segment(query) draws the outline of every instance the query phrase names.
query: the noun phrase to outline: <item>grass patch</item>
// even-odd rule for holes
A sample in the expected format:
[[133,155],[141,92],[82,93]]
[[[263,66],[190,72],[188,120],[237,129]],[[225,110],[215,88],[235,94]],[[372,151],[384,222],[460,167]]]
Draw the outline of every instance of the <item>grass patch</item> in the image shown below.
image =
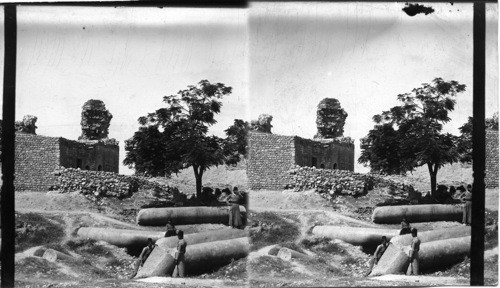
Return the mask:
[[66,246],[63,245],[59,243],[50,243],[44,246],[47,248],[49,248],[66,254],[70,255],[70,253]]
[[247,278],[247,258],[241,258],[243,259],[234,260],[229,264],[219,268],[209,273],[204,274],[200,275],[201,278],[208,279],[219,279],[223,278],[226,279],[237,280],[241,279],[246,280]]
[[66,241],[65,245],[80,254],[89,255],[94,257],[101,256],[107,256],[111,255],[107,248],[103,247],[103,246],[98,244],[96,240],[90,239],[76,238],[78,239],[73,239]]
[[288,274],[295,273],[290,263],[279,258],[270,256],[261,256],[254,260],[249,262],[248,268],[251,273],[263,274],[267,275],[272,274]]
[[263,212],[261,213],[250,213],[250,218],[253,226],[260,226],[259,230],[250,232],[250,237],[252,244],[251,251],[256,250],[269,245],[284,243],[284,242],[288,243],[297,239],[300,235],[299,225],[291,223],[284,218],[272,212]]
[[24,213],[26,214],[16,213],[16,242],[15,251],[18,252],[25,250],[28,248],[41,245],[45,245],[53,243],[58,243],[66,236],[60,220],[52,217],[45,217],[35,213]]
[[313,257],[315,258],[303,259],[299,260],[301,261],[310,269],[316,271],[322,271],[322,274],[327,275],[331,277],[341,277],[349,275],[341,268],[332,266],[331,265],[327,263],[326,259],[322,257]]
[[314,237],[310,238],[306,238],[301,241],[301,244],[308,249],[318,252],[323,252],[333,254],[343,254],[345,253],[345,249],[340,246],[339,244],[335,243],[330,239],[322,237]]
[[298,245],[294,242],[286,242],[279,244],[280,245],[274,247],[269,250],[268,255],[278,256],[279,250],[283,248],[287,248],[301,253],[305,253],[303,249]]
[[34,275],[46,275],[52,277],[56,276],[60,277],[64,277],[64,274],[58,272],[58,266],[54,263],[52,263],[42,258],[36,257],[26,257],[16,263],[16,273],[23,273],[29,275],[29,274]]

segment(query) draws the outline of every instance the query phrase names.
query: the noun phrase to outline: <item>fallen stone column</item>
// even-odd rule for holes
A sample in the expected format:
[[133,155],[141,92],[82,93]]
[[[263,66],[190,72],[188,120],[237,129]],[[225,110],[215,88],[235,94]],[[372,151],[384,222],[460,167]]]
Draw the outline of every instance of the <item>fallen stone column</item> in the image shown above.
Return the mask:
[[456,263],[464,259],[464,257],[470,254],[471,236],[464,237],[447,239],[426,243],[422,243],[419,255],[419,264],[421,270],[428,270],[445,266]]
[[319,236],[328,238],[333,239],[337,239],[353,245],[372,246],[381,244],[382,240],[381,241],[382,236],[386,236],[388,240],[395,236],[399,234],[399,229],[380,229],[376,228],[354,227],[330,226],[315,226],[312,230],[312,234]]
[[[421,241],[421,243],[427,243],[432,241],[469,236],[471,235],[471,226],[459,226],[457,227],[427,231],[418,232],[418,237]],[[412,237],[411,233],[410,234],[402,235],[394,237],[389,241],[395,245],[401,247],[411,245]]]
[[[239,229],[225,228],[227,229],[214,230],[184,235],[184,240],[190,245],[208,242],[246,237],[248,237],[248,232],[244,230]],[[171,236],[173,237],[162,238],[158,240],[155,244],[159,247],[168,248],[177,248],[178,238],[177,236]]]
[[104,241],[110,244],[120,247],[143,247],[147,245],[147,239],[150,238],[154,241],[164,237],[166,231],[155,231],[133,230],[121,229],[103,228],[99,228],[83,227],[78,229],[77,235],[83,238],[88,238],[99,241]]
[[22,252],[25,256],[34,257],[32,256],[42,257],[44,253],[47,249],[46,247],[42,246],[34,246],[36,247],[32,247]]
[[[248,236],[240,238],[210,242],[195,244],[191,244],[186,240],[188,244],[186,248],[185,261],[186,269],[187,273],[192,274],[204,272],[211,268],[228,264],[233,261],[247,256],[250,248]],[[175,268],[175,262],[174,257],[176,250],[175,248],[164,248],[160,246],[155,248],[142,267],[135,278],[140,278],[156,276],[170,276]]]
[[[229,206],[213,207],[198,206],[200,207],[183,207],[161,208],[149,208],[140,210],[137,216],[137,224],[145,226],[159,226],[166,225],[167,221],[170,220],[176,225],[211,223],[216,224],[218,223],[227,225],[229,221]],[[239,207],[243,218],[246,215],[246,211],[243,205]]]
[[287,261],[291,260],[292,258],[299,259],[310,259],[310,256],[300,252],[290,249],[284,247],[280,249],[277,255],[277,257]]
[[432,204],[430,205],[416,205],[394,206],[384,206],[375,208],[372,215],[372,220],[374,223],[385,224],[394,224],[401,223],[403,217],[406,217],[407,222],[422,222],[445,221],[462,221],[462,208],[457,206],[449,205]]
[[409,264],[409,258],[408,254],[404,252],[402,248],[390,243],[382,256],[379,260],[378,263],[373,269],[370,276],[375,276],[389,274],[398,274],[406,271]]
[[[419,267],[421,271],[426,270],[432,270],[456,263],[464,259],[470,252],[471,236],[465,236],[467,237],[452,238],[422,243],[420,247],[419,256]],[[394,274],[405,273],[409,263],[409,255],[410,246],[400,247],[391,244],[382,256],[377,265],[369,276],[374,276],[388,274]]]

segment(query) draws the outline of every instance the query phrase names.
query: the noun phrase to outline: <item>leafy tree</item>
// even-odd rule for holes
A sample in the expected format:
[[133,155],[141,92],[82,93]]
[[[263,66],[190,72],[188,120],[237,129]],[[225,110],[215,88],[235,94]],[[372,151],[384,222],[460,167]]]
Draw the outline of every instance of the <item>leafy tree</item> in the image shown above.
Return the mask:
[[[435,193],[436,187],[438,170],[446,164],[458,161],[459,153],[457,146],[458,138],[448,133],[441,133],[444,124],[450,121],[448,113],[453,110],[456,102],[454,97],[465,90],[466,86],[455,81],[446,82],[441,78],[436,78],[430,83],[424,83],[421,87],[413,89],[411,93],[400,94],[397,97],[401,104],[374,116],[373,119],[376,125],[362,141],[362,154],[357,162],[370,165],[373,171],[379,171],[391,173],[412,171],[416,167],[427,165],[431,180],[431,193]],[[394,140],[391,144],[388,140]],[[387,155],[396,154],[392,157]]]
[[127,153],[124,164],[135,169],[139,173],[144,173],[154,176],[163,176],[176,173],[181,169],[192,167],[195,175],[197,198],[201,195],[203,173],[212,166],[217,166],[224,163],[230,151],[228,148],[224,149],[226,143],[225,139],[207,135],[209,127],[216,123],[215,116],[221,109],[223,96],[231,94],[232,88],[220,83],[213,84],[206,80],[202,80],[196,86],[191,85],[173,95],[162,97],[167,106],[145,116],[139,118],[140,127],[133,137],[126,141],[125,149]]
[[247,150],[248,144],[247,145],[248,137],[248,132],[250,129],[249,123],[240,119],[235,119],[234,124],[224,131],[227,135],[226,142],[224,146],[224,153],[226,157],[225,163],[229,165],[236,165],[240,161],[242,156],[246,158],[247,154]]
[[[460,161],[464,163],[472,163],[472,136],[473,118],[468,116],[468,121],[459,128],[461,134],[458,140],[458,150],[460,154]],[[485,125],[487,129],[492,129],[498,131],[498,111],[492,115],[492,118],[485,118]]]
[[374,171],[390,174],[402,174],[409,170],[404,164],[398,148],[401,140],[398,133],[391,124],[383,124],[379,125],[375,125],[374,129],[370,130],[367,136],[361,139],[361,154],[358,163],[370,163],[371,170]]

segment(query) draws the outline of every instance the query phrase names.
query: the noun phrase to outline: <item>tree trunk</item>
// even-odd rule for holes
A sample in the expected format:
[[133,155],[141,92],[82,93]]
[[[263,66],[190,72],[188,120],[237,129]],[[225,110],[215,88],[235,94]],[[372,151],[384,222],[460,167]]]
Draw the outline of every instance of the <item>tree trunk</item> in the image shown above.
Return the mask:
[[197,199],[200,199],[201,197],[202,185],[202,180],[203,172],[202,167],[193,165],[194,175],[195,173],[196,185],[196,195]]
[[428,167],[430,176],[431,184],[431,196],[435,196],[436,189],[437,183],[437,174],[438,170],[437,165],[434,165],[430,163],[428,163]]

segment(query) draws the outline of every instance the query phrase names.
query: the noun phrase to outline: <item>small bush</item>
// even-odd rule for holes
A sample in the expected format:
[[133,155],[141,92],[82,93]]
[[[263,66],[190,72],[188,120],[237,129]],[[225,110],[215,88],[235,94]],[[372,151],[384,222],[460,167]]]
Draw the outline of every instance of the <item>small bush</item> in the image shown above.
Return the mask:
[[252,250],[256,250],[265,246],[286,242],[294,241],[298,237],[300,236],[300,231],[298,225],[291,223],[274,213],[268,212],[261,213],[251,213],[250,217],[254,223],[259,223],[260,227],[260,231],[250,231],[250,237],[252,244]]
[[308,249],[309,249],[322,252],[334,254],[341,254],[345,253],[345,251],[342,247],[335,243],[331,240],[327,238],[321,237],[316,237],[312,238],[306,238],[301,241],[301,244]]
[[78,252],[79,253],[85,254],[93,256],[107,256],[111,253],[106,248],[99,244],[95,240],[91,239],[76,238],[78,239],[70,240],[66,241],[65,245],[69,247],[69,248]]

